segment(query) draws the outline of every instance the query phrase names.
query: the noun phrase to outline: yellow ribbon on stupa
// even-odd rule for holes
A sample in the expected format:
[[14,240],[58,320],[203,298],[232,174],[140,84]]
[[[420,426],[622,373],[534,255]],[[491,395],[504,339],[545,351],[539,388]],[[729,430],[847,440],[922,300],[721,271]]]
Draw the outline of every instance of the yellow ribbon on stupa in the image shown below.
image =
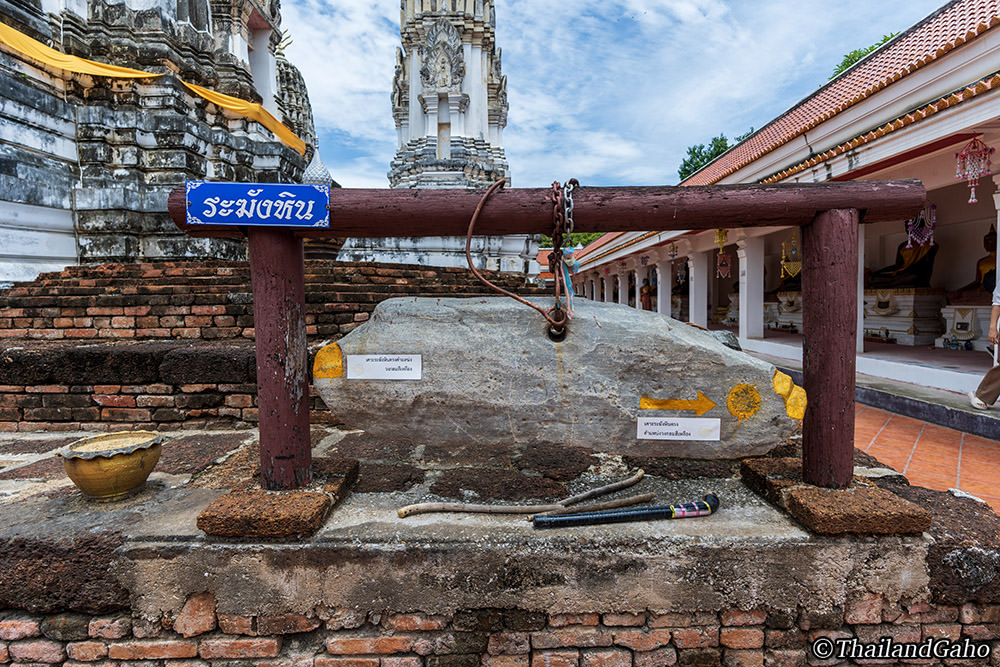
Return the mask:
[[282,142],[296,150],[300,155],[304,155],[306,146],[305,142],[299,138],[260,104],[247,101],[180,80],[183,85],[193,92],[219,107],[227,109],[256,121],[274,133]]
[[77,73],[118,78],[150,78],[162,76],[162,74],[153,74],[138,70],[92,61],[76,56],[65,54],[45,45],[7,25],[0,22],[0,41],[22,54],[55,67]]
[[[159,77],[164,75],[89,60],[57,51],[9,26],[0,21],[0,42],[23,55],[40,62],[71,72],[96,76],[138,79]],[[182,84],[196,94],[218,106],[254,120],[273,132],[281,141],[295,150],[302,156],[305,152],[305,143],[259,104],[222,94],[181,80]]]

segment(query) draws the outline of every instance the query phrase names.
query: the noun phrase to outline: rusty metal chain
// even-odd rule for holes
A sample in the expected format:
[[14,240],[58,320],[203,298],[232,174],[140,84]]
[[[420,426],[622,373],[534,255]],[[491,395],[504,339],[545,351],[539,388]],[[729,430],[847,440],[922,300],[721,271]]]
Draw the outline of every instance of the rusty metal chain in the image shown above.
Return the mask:
[[567,329],[566,325],[569,317],[567,308],[563,307],[561,299],[564,279],[562,268],[564,235],[572,231],[573,226],[572,215],[573,205],[571,192],[580,185],[576,179],[571,179],[564,188],[557,182],[553,183],[550,197],[553,207],[553,250],[549,257],[549,270],[554,274],[555,305],[547,311],[525,299],[494,284],[484,277],[473,265],[471,254],[471,245],[474,227],[483,208],[490,197],[506,183],[506,179],[500,179],[491,185],[483,195],[471,218],[466,241],[466,258],[470,269],[479,280],[492,289],[536,310],[543,315],[549,324],[548,334],[554,341],[560,341],[565,337]]

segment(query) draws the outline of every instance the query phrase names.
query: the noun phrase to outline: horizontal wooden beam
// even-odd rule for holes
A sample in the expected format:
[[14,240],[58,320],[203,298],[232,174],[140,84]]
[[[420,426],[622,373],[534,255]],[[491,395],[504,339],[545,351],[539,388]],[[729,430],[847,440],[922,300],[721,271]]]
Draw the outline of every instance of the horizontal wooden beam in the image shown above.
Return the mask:
[[[808,224],[823,210],[857,209],[863,222],[911,219],[925,203],[926,191],[918,180],[894,181],[856,181],[836,183],[760,185],[608,187],[580,187],[573,192],[575,232],[651,231],[725,228]],[[334,189],[331,194],[331,225],[328,230],[308,229],[295,232],[304,237],[380,237],[463,236],[483,192],[464,190],[392,189]],[[499,190],[484,208],[474,233],[484,235],[552,232],[551,188],[516,189]],[[190,236],[242,236],[240,228],[186,225],[184,188],[176,188],[169,197],[169,210],[173,221]]]

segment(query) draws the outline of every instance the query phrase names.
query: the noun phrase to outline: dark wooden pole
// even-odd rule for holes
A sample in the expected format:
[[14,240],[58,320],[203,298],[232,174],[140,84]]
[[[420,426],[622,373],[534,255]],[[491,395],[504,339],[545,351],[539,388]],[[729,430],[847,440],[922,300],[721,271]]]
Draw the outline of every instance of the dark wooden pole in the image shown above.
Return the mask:
[[803,422],[803,478],[806,483],[832,488],[842,488],[849,485],[853,476],[855,382],[858,295],[857,290],[859,213],[855,208],[824,211],[802,228],[803,260],[802,272],[803,346],[803,382],[807,397],[807,406]]
[[[908,219],[923,205],[926,190],[918,180],[775,185],[734,185],[699,187],[654,186],[638,187],[581,187],[573,193],[575,232],[599,232],[730,228],[775,225],[800,225],[826,210],[853,208],[862,210],[866,222]],[[305,229],[297,232],[304,237],[368,237],[465,236],[472,215],[483,192],[461,190],[373,189],[334,189],[331,193],[331,224],[329,230]],[[552,234],[551,188],[500,190],[482,211],[475,233],[483,235],[537,233]],[[184,189],[173,192],[168,205],[172,218],[185,232],[197,236],[240,235],[238,228],[185,225]]]
[[266,489],[285,489],[298,488],[309,483],[311,478],[311,447],[309,421],[308,357],[306,343],[303,241],[288,230],[269,228],[250,228],[249,233],[249,256],[254,304],[260,446],[262,487]]

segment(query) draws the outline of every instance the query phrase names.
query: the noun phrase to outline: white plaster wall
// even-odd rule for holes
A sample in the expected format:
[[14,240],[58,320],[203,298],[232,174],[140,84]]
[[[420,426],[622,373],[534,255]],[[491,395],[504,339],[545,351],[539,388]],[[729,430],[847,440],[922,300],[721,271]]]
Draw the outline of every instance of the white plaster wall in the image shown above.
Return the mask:
[[248,51],[248,59],[255,88],[262,98],[262,104],[264,108],[277,117],[281,116],[275,97],[276,83],[276,64],[274,56],[269,50],[270,30],[259,30],[252,33],[253,48]]
[[31,280],[41,272],[59,270],[68,265],[76,263],[77,253],[72,212],[68,210],[24,204],[0,200],[0,283]]
[[87,0],[41,0],[41,8],[44,13],[58,14],[65,10],[84,18],[88,18]]
[[160,9],[162,14],[167,17],[176,17],[176,4],[171,0],[125,0],[120,3],[110,2],[107,4],[123,4],[134,10]]
[[6,167],[0,170],[0,284],[32,279],[40,272],[60,269],[78,260],[70,193],[77,178],[76,120],[73,105],[63,102],[58,91],[63,82],[24,61],[5,53],[0,55],[0,160]]

